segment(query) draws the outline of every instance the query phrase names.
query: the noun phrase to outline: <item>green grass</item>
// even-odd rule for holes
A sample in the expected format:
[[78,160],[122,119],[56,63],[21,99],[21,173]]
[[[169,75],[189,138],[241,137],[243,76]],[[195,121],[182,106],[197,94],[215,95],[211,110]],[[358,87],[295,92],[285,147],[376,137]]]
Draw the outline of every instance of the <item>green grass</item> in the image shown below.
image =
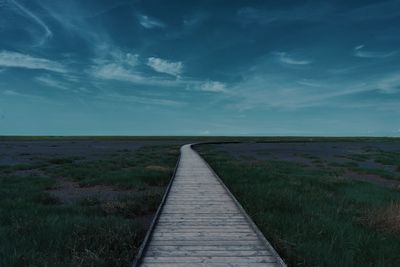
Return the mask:
[[[19,266],[75,267],[80,266],[130,266],[147,230],[148,223],[156,210],[162,197],[163,191],[170,178],[179,153],[178,146],[161,146],[157,147],[144,147],[135,152],[117,155],[112,158],[89,162],[80,162],[75,159],[57,160],[39,166],[43,174],[39,176],[27,175],[15,175],[10,167],[0,169],[0,266],[10,267]],[[95,198],[84,198],[72,204],[63,204],[60,199],[46,191],[58,185],[56,177],[78,181],[83,185],[111,185],[115,188],[131,188],[132,193],[124,197],[105,202]],[[147,176],[145,170],[148,165],[160,165],[168,167],[165,171],[151,171]]]
[[352,160],[361,162],[364,161],[371,160],[377,163],[379,163],[385,166],[389,166],[393,167],[394,171],[390,171],[384,168],[375,168],[377,167],[371,168],[362,167],[356,166],[349,169],[358,173],[367,174],[372,174],[381,176],[383,178],[398,180],[400,180],[400,152],[394,152],[378,150],[374,150],[370,150],[366,153],[360,154],[353,154],[348,156]]
[[400,192],[366,183],[348,180],[341,177],[341,173],[328,167],[315,169],[301,167],[300,165],[284,161],[244,161],[214,149],[209,145],[197,146],[197,148],[231,190],[264,234],[272,243],[289,266],[330,266],[334,267],[361,266],[400,266],[400,227],[397,233],[387,230],[384,225],[380,227],[373,226],[364,218],[369,218],[369,214],[384,209],[389,205],[400,201]]
[[43,162],[36,162],[32,163],[21,163],[13,165],[0,165],[0,172],[4,173],[8,173],[8,174],[12,173],[16,171],[21,171],[37,169],[42,168],[48,165],[47,163]]
[[377,152],[374,156],[374,159],[375,161],[384,165],[393,165],[400,166],[400,153],[398,152],[392,152],[382,151],[378,153]]
[[[126,189],[135,188],[139,189],[148,186],[165,186],[168,182],[171,175],[179,153],[178,146],[169,146],[168,149],[155,146],[148,146],[138,150],[133,153],[126,152],[115,155],[105,160],[99,160],[87,162],[65,161],[60,166],[50,166],[44,170],[52,176],[68,178],[73,180],[79,182],[81,186],[88,186],[100,184],[117,186]],[[166,171],[153,170],[145,167],[154,166],[166,166]]]

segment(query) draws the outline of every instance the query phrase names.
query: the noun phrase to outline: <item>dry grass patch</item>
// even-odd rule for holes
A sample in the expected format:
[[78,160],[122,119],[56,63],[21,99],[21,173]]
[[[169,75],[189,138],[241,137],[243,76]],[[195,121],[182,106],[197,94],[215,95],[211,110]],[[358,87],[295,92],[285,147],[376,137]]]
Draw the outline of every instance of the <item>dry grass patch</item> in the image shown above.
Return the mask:
[[369,212],[364,219],[366,224],[377,229],[392,233],[400,233],[400,202],[395,202],[397,203],[392,203],[382,208],[373,209],[375,210]]
[[165,166],[157,165],[150,165],[145,167],[147,168],[145,169],[152,171],[168,172],[171,171],[171,168]]

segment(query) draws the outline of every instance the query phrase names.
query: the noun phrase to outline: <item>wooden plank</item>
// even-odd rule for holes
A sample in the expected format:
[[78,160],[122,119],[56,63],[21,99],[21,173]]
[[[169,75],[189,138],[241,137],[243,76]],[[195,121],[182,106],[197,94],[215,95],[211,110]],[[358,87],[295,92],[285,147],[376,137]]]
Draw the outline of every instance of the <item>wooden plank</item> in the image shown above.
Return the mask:
[[159,251],[151,250],[153,251],[148,251],[146,255],[150,257],[240,257],[261,256],[271,256],[272,254],[265,250],[207,250],[169,250]]
[[265,245],[249,222],[248,218],[243,214],[227,191],[204,161],[188,146],[182,146],[181,151],[181,159],[172,185],[146,250],[141,261],[141,266],[173,266],[177,267],[183,266],[285,266],[277,255]]
[[[187,266],[194,267],[210,267],[210,263],[190,263],[190,266],[186,263],[146,263],[141,266],[146,267],[189,267]],[[235,263],[233,262],[228,265],[224,263],[213,263],[212,267],[228,267],[226,266],[233,267],[275,267],[282,266],[275,263]]]
[[230,257],[174,257],[154,257],[145,255],[147,256],[144,259],[143,263],[189,263],[187,264],[196,263],[228,263],[232,262],[239,263],[245,262],[243,263],[273,263],[277,261],[274,257],[264,256],[234,257],[236,256]]
[[167,246],[169,245],[161,246],[153,246],[148,249],[148,251],[176,251],[174,250],[183,251],[204,251],[202,250],[211,251],[256,251],[265,250],[265,247],[262,245],[242,245],[233,244],[229,245],[225,245],[221,246],[214,245],[214,246],[210,245],[206,246],[207,245],[199,246]]
[[[150,243],[150,247],[155,246],[228,246],[233,244],[231,240],[194,240],[196,241],[190,240],[154,240],[152,239]],[[262,245],[262,242],[259,240],[254,240],[250,241],[246,240],[245,241],[241,240],[233,242],[236,245]]]

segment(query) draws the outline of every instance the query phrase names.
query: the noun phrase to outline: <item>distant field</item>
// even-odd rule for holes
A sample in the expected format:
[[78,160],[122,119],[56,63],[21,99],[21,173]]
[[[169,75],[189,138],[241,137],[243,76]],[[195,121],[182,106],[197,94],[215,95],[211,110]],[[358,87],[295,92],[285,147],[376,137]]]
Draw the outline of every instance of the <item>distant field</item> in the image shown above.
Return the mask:
[[256,223],[281,254],[289,266],[400,266],[400,189],[399,185],[400,175],[400,143],[395,139],[391,141],[380,139],[361,140],[350,139],[332,142],[284,143],[257,143],[202,145],[196,147],[228,186]]
[[0,141],[0,266],[130,266],[162,197],[165,188],[171,176],[179,154],[180,142],[142,141],[129,141],[119,142],[109,141],[59,140],[53,141],[42,140],[38,141]]
[[290,136],[286,137],[276,136],[0,136],[0,141],[77,141],[81,140],[88,141],[148,141],[146,142],[155,141],[174,141],[190,143],[191,142],[245,142],[249,143],[260,142],[295,142],[324,141],[339,142],[344,141],[346,142],[363,141],[395,142],[400,143],[400,138],[392,137],[314,137]]

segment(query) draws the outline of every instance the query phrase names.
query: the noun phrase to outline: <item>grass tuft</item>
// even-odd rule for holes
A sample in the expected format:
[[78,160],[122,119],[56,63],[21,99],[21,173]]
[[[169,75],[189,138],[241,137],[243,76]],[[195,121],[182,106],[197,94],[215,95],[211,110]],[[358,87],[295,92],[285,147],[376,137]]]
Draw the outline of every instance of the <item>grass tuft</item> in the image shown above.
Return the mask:
[[363,219],[363,222],[367,225],[374,228],[391,233],[400,234],[400,201],[395,203],[391,203],[383,207],[375,208],[367,213]]

